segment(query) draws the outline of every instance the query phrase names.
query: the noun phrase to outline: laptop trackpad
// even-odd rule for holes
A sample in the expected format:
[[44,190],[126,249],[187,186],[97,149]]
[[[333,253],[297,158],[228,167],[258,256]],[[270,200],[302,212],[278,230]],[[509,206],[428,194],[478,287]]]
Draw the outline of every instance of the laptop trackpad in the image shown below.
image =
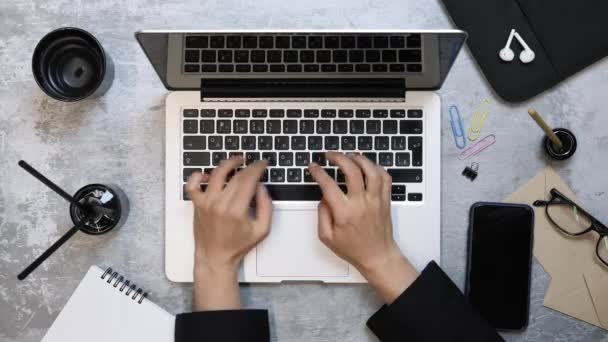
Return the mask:
[[328,277],[348,277],[349,264],[336,256],[319,241],[317,231],[317,210],[275,210],[273,215],[272,228],[268,237],[257,246],[257,276],[282,277],[311,277],[315,278]]

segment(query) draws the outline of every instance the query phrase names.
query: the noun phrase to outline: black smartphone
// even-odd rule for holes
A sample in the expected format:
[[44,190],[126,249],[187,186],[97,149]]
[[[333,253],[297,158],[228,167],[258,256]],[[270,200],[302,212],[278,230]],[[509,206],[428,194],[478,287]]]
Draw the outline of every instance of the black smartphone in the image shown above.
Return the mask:
[[480,203],[473,204],[470,211],[470,224],[469,228],[467,273],[465,289],[465,294],[468,300],[488,322],[497,329],[506,330],[523,330],[528,326],[532,251],[533,246],[534,212],[530,206],[517,204],[487,203]]

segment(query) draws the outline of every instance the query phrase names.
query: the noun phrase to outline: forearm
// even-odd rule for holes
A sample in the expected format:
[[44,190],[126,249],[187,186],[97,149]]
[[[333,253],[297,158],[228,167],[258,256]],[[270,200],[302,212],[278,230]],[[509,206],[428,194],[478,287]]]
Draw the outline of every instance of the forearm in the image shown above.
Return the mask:
[[193,299],[193,309],[196,311],[234,310],[241,309],[240,298],[240,294],[238,284],[238,272],[236,268],[230,267],[221,267],[199,263],[195,267],[194,274]]

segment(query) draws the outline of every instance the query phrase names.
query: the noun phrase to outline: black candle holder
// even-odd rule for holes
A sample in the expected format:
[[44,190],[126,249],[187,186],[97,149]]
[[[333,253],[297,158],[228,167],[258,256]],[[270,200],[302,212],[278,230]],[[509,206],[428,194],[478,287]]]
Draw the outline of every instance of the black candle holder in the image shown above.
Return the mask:
[[87,234],[94,235],[99,235],[107,233],[116,228],[120,227],[126,220],[129,210],[129,205],[128,200],[124,193],[117,187],[113,185],[93,184],[87,185],[77,191],[73,197],[57,185],[44,176],[24,161],[19,161],[19,165],[33,176],[70,203],[69,213],[74,226],[61,237],[18,275],[18,280],[23,280],[77,232],[81,231]]

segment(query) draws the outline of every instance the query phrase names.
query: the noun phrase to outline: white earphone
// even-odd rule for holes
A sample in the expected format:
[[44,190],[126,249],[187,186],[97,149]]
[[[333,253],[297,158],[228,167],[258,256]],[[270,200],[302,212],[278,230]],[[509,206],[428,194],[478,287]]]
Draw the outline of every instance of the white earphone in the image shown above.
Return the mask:
[[535,53],[527,44],[519,34],[513,29],[512,29],[506,44],[504,48],[500,50],[499,55],[502,61],[509,62],[513,61],[515,55],[513,50],[510,47],[514,36],[517,39],[524,49],[519,56],[521,62],[525,64],[532,62],[535,58]]

